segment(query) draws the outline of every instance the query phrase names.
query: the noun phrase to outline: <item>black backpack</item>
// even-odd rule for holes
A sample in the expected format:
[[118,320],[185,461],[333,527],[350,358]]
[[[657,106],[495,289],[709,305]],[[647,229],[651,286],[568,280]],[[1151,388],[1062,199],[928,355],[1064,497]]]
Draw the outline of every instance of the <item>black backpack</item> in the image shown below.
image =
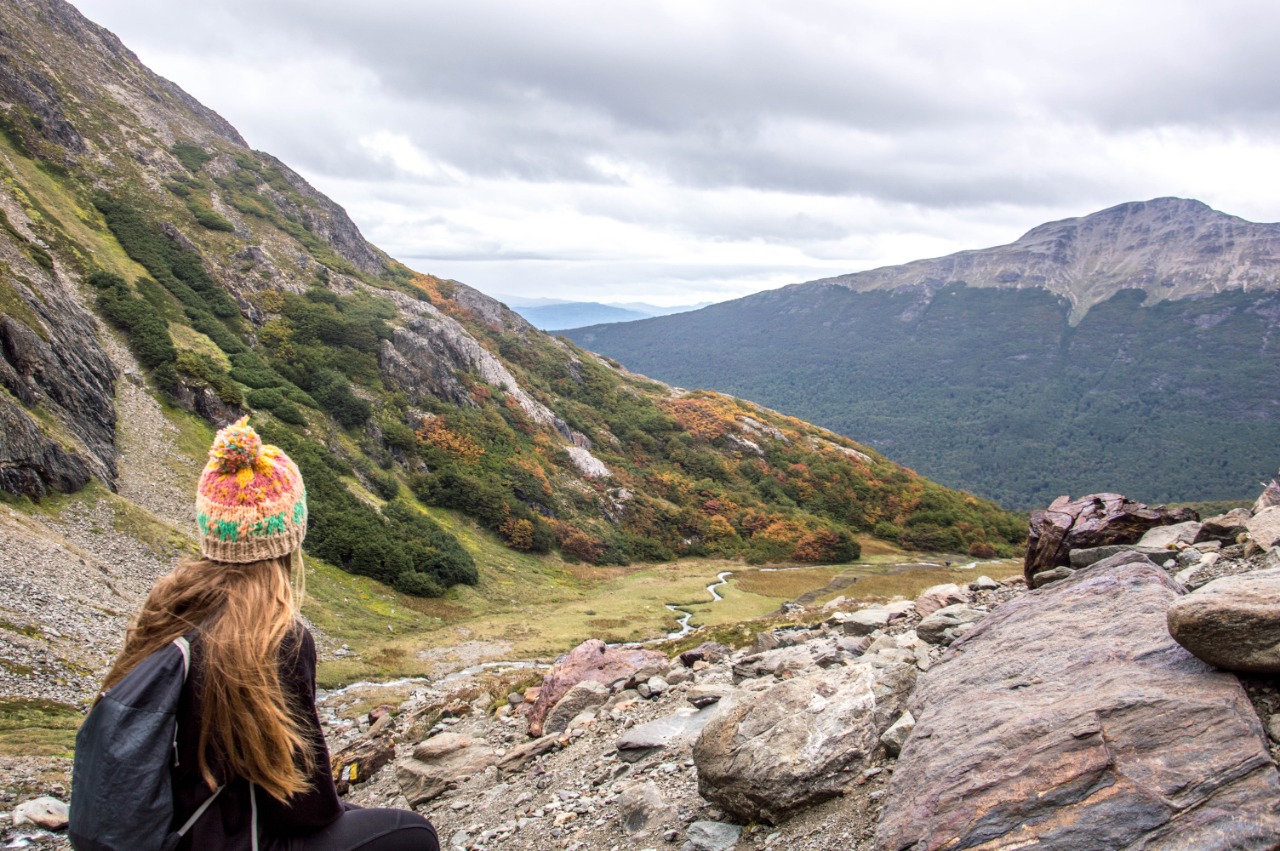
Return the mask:
[[75,851],[171,851],[216,798],[221,786],[178,831],[171,830],[174,814],[170,767],[177,761],[177,712],[180,695],[190,667],[190,642],[184,636],[152,654],[102,696],[90,712],[76,736],[68,835]]

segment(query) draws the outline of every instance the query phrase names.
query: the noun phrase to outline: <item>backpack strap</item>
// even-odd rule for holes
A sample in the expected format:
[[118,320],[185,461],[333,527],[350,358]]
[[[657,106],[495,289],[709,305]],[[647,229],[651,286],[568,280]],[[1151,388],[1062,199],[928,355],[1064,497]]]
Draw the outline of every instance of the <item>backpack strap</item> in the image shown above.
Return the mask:
[[177,832],[179,836],[185,836],[190,829],[200,818],[212,804],[219,795],[224,787],[220,785],[216,788],[211,796],[204,801],[182,826]]
[[191,649],[189,640],[184,636],[180,636],[173,640],[172,644],[178,648],[183,658],[183,668],[184,682],[189,674]]
[[[185,836],[194,825],[214,802],[225,787],[220,784],[213,792],[197,809],[188,819],[176,833],[180,836]],[[190,671],[190,657],[191,651],[190,642],[186,636],[181,636],[173,640],[172,644],[177,647],[183,657],[183,674],[185,683]],[[174,746],[176,762],[177,745],[175,728],[175,741]]]

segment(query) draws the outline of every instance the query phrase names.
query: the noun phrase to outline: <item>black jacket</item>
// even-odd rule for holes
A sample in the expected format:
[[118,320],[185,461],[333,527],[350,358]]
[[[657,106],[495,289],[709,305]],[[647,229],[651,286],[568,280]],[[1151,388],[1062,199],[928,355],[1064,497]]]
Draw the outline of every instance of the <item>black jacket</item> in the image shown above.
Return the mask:
[[[256,786],[252,791],[249,783],[215,762],[212,768],[226,786],[179,844],[177,851],[253,851],[254,800],[260,851],[274,851],[287,847],[287,838],[314,832],[336,820],[344,812],[330,772],[330,762],[315,706],[316,649],[312,635],[300,622],[282,643],[279,661],[281,682],[286,698],[304,720],[315,763],[310,789],[283,804]],[[199,723],[198,703],[203,677],[201,645],[198,634],[192,642],[192,668],[178,707],[178,764],[172,771],[176,829],[184,823],[212,793],[200,775],[197,754]]]

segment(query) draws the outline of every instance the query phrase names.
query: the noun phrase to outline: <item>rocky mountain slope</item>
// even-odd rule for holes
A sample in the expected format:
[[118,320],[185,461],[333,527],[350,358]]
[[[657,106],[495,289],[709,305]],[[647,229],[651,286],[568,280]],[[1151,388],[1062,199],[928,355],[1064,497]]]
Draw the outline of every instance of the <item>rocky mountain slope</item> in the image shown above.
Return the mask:
[[1280,313],[1279,225],[1249,223],[1183,199],[1158,199],[1040,226],[1013,244],[786,287],[686,314],[564,332],[567,338],[667,382],[734,393],[853,435],[936,479],[1017,507],[1043,505],[1062,493],[1117,489],[1151,501],[1242,498],[1242,488],[1269,475],[1264,448],[1280,437],[1275,335]]

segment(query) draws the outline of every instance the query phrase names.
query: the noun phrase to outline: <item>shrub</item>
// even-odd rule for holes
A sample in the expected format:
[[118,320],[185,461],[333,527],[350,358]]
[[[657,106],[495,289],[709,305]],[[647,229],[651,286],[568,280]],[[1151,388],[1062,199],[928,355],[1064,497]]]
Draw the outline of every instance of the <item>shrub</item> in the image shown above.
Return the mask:
[[187,205],[198,224],[208,229],[223,232],[234,232],[235,228],[232,222],[216,212],[201,199],[193,195],[187,198]]
[[199,172],[205,163],[214,157],[202,148],[189,143],[181,142],[173,145],[170,150],[177,159],[190,171],[194,173]]
[[392,583],[393,587],[398,591],[407,595],[421,597],[435,597],[442,596],[445,590],[441,585],[425,573],[409,570],[399,574]]
[[96,302],[98,308],[109,321],[125,333],[130,348],[145,368],[153,370],[162,365],[176,361],[177,353],[164,320],[148,301],[134,296],[124,279],[114,274],[99,271],[91,274],[88,282],[98,290]]
[[985,541],[975,541],[968,547],[968,554],[976,558],[994,558],[997,550]]

